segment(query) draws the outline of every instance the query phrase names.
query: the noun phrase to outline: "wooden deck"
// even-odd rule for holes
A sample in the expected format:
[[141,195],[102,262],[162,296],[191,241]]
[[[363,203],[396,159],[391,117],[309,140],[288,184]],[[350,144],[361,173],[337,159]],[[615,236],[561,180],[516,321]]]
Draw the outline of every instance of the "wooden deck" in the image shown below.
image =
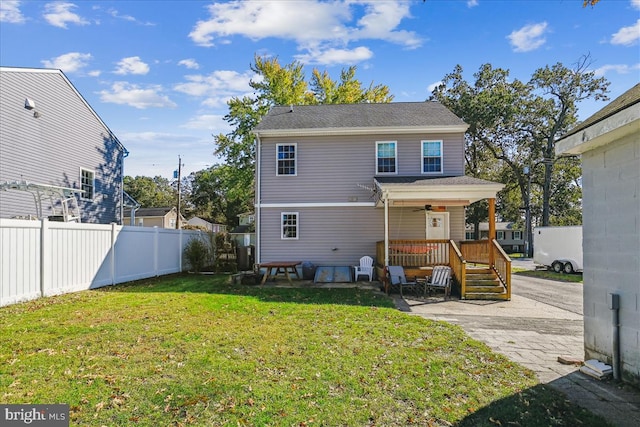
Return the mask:
[[[430,275],[434,265],[449,265],[452,269],[454,285],[458,288],[462,299],[511,300],[511,260],[496,241],[485,240],[468,242],[463,242],[459,248],[453,240],[390,240],[388,251],[389,260],[388,265],[399,265],[404,267],[406,277],[422,277]],[[384,269],[385,252],[384,241],[378,241],[376,250],[377,268],[378,277],[384,277]]]

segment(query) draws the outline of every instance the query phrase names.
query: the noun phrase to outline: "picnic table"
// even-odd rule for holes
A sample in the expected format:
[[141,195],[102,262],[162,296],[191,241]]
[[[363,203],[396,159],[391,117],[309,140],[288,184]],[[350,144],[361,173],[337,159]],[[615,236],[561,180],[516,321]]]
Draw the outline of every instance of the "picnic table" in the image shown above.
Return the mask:
[[[297,265],[301,264],[301,261],[276,261],[260,264],[259,265],[260,268],[265,268],[265,272],[260,285],[264,285],[269,278],[275,278],[279,274],[284,274],[291,285],[293,285],[291,278],[290,273],[293,273],[297,279],[301,279],[299,275],[296,268]],[[275,272],[272,271],[275,269]]]

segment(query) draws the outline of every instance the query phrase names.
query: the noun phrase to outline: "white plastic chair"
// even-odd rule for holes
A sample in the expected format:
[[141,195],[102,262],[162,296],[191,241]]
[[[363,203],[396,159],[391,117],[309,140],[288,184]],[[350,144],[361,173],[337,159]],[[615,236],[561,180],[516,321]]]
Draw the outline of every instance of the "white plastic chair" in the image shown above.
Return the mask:
[[363,256],[360,260],[360,265],[354,267],[355,275],[353,280],[357,281],[359,275],[364,275],[368,276],[370,282],[372,281],[373,273],[373,258],[369,256]]

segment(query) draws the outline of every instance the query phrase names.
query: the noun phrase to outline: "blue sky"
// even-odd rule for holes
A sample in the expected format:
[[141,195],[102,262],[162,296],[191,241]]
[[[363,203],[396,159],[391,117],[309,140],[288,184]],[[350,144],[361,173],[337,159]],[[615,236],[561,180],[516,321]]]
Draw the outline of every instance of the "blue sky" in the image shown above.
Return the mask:
[[[560,62],[571,69],[583,55],[591,55],[591,69],[611,82],[609,97],[613,99],[640,81],[640,0],[602,0],[594,7],[582,8],[582,0],[530,0],[526,1],[452,0],[375,1],[355,0],[331,1],[303,0],[214,2],[210,1],[0,1],[0,66],[60,68],[131,153],[125,163],[125,174],[171,177],[181,155],[184,175],[215,164],[213,135],[230,131],[223,119],[228,98],[252,94],[248,82],[254,76],[250,69],[255,54],[277,57],[282,65],[300,60],[308,75],[313,68],[328,71],[335,80],[342,69],[355,64],[360,82],[387,85],[397,101],[424,101],[433,86],[460,63],[469,82],[482,63],[510,70],[510,76],[527,82],[536,69]],[[607,103],[587,101],[578,107],[582,121]]]

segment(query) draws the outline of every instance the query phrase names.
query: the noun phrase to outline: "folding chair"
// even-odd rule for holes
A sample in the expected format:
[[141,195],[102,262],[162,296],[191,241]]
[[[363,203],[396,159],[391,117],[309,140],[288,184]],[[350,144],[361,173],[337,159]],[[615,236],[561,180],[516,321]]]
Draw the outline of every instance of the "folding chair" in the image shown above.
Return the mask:
[[386,268],[388,284],[387,289],[387,293],[390,294],[393,289],[398,289],[402,298],[403,294],[403,289],[407,289],[413,292],[413,293],[417,293],[418,287],[418,283],[414,280],[409,282],[406,278],[403,267],[399,266],[388,266]]
[[427,280],[425,284],[425,293],[437,290],[444,289],[445,299],[450,296],[451,284],[451,268],[448,266],[434,266],[431,276],[427,277]]

